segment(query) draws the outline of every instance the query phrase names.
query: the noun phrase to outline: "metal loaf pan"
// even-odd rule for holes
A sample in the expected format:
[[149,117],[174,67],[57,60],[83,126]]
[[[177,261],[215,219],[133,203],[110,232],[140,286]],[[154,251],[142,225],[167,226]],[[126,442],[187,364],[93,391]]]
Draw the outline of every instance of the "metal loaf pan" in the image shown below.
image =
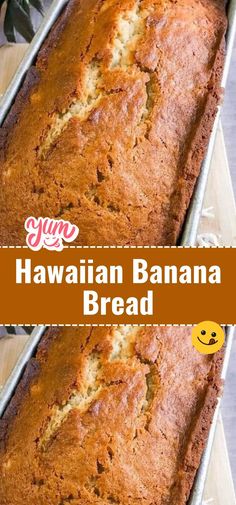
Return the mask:
[[[10,401],[23,374],[26,366],[31,357],[35,355],[38,345],[46,329],[44,325],[43,326],[35,327],[16,364],[12,372],[3,388],[0,392],[0,418],[1,418]],[[210,457],[215,434],[221,399],[219,399],[209,434],[207,443],[201,462],[200,466],[195,479],[188,505],[201,505]],[[234,327],[226,327],[226,344],[223,367],[221,376],[223,381],[225,381],[230,355],[233,339],[234,331]]]
[[[208,147],[205,158],[202,164],[201,171],[197,181],[191,202],[186,217],[185,223],[182,231],[181,246],[194,246],[196,242],[197,234],[199,223],[201,217],[204,198],[211,163],[220,116],[222,105],[219,105],[211,135],[209,141]],[[226,54],[223,73],[221,83],[223,90],[226,86],[229,71],[236,29],[236,0],[229,0],[227,3],[228,27],[226,35]]]
[[[204,490],[210,458],[216,430],[218,417],[222,398],[219,398],[217,406],[214,415],[206,446],[204,452],[202,456],[201,463],[196,476],[192,490],[188,505],[201,505],[203,497]],[[226,328],[226,345],[222,370],[221,377],[223,382],[225,382],[232,346],[234,336],[235,328],[234,326],[230,326]]]
[[[0,126],[2,124],[15,100],[17,93],[22,85],[27,72],[30,67],[34,63],[38,53],[51,28],[65,6],[69,0],[53,0],[52,4],[39,29],[32,41],[9,86],[0,102]],[[201,214],[204,197],[211,160],[216,136],[217,128],[219,121],[221,106],[220,106],[215,120],[205,159],[202,165],[201,172],[196,185],[190,206],[188,210],[179,245],[184,246],[194,246],[196,241],[197,231]],[[234,36],[236,31],[236,0],[229,0],[227,4],[228,24],[228,28],[226,36],[226,55],[222,80],[221,85],[225,89],[233,47]]]

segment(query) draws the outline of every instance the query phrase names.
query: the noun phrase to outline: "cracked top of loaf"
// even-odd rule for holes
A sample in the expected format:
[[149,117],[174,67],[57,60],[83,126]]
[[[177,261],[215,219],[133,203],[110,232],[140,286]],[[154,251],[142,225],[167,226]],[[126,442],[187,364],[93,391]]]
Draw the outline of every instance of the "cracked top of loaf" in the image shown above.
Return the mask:
[[219,392],[222,353],[204,357],[191,345],[191,328],[147,328],[122,327],[114,328],[78,328],[50,329],[40,344],[36,358],[31,360],[13,399],[0,423],[0,501],[1,505],[87,505],[186,505],[207,436]]
[[1,148],[0,231],[0,245],[21,245],[25,243],[24,221],[29,215],[62,218],[78,225],[81,232],[76,242],[83,245],[163,245],[176,244],[208,141],[220,94],[219,83],[222,70],[226,24],[224,1],[220,0],[72,0],[42,48],[35,66],[29,72],[25,83],[0,133]]

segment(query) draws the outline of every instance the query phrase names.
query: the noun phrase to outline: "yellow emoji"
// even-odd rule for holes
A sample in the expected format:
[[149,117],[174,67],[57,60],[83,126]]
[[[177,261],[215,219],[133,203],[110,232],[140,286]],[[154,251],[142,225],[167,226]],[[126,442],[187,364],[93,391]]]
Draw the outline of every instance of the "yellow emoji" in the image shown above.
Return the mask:
[[217,323],[209,321],[203,321],[193,328],[192,335],[192,344],[200,353],[205,354],[213,354],[220,350],[224,344],[225,338],[224,332],[222,328]]

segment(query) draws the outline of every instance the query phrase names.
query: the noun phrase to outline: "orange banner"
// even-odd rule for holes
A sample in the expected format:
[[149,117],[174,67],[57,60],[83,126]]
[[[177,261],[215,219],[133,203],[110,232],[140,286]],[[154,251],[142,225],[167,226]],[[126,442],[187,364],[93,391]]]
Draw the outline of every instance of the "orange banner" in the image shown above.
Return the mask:
[[58,253],[45,250],[34,252],[27,248],[0,248],[0,275],[2,296],[1,301],[0,324],[126,324],[195,324],[202,320],[212,320],[222,324],[236,324],[235,298],[233,291],[236,284],[235,250],[219,248],[209,249],[194,248],[190,249],[176,248],[77,248],[69,247]]

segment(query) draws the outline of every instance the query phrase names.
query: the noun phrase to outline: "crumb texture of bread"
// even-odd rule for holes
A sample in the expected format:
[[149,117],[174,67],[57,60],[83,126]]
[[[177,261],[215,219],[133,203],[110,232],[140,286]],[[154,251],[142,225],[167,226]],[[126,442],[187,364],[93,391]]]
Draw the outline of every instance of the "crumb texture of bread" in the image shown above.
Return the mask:
[[30,215],[66,219],[79,226],[80,234],[76,243],[83,245],[172,245],[177,242],[205,151],[221,94],[219,85],[224,57],[224,37],[227,24],[224,3],[220,0],[72,0],[44,44],[35,66],[29,72],[26,81],[0,132],[0,245],[21,245],[25,243],[24,221]]
[[128,326],[109,328],[79,328],[49,329],[40,345],[36,356],[29,364],[25,374],[0,424],[0,505],[65,505],[69,503],[76,505],[112,504],[129,505],[186,505],[207,437],[220,389],[220,372],[222,364],[222,353],[204,357],[191,346],[191,328],[141,328]]

